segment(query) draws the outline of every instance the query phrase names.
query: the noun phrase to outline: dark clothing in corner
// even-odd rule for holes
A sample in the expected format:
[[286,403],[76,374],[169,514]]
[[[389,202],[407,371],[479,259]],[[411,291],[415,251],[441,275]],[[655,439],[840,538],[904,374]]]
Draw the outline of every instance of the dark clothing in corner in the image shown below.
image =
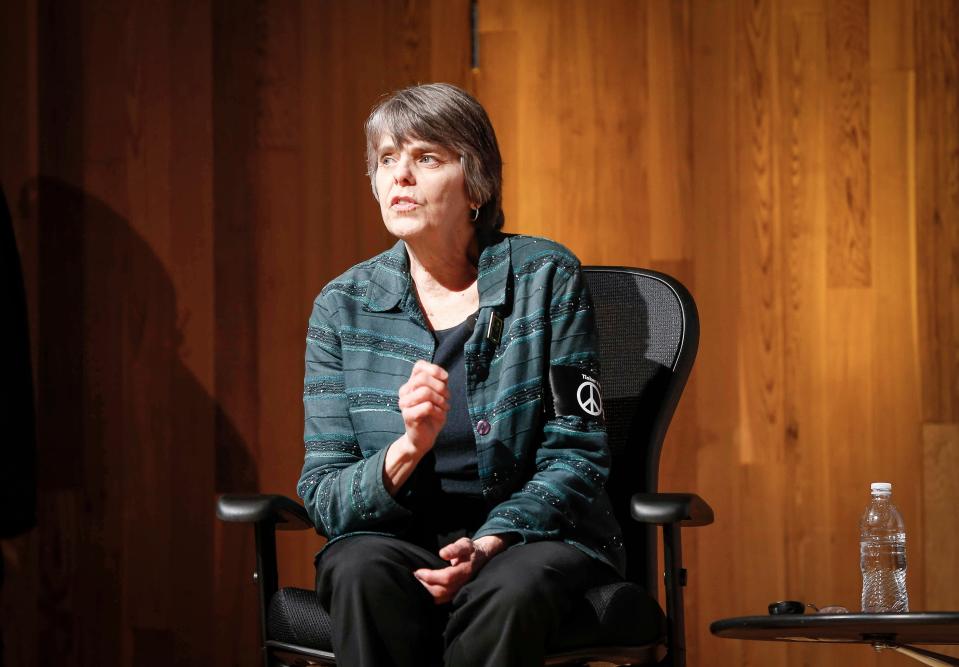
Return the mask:
[[[0,470],[0,538],[13,537],[32,529],[36,522],[36,441],[29,331],[25,292],[20,260],[12,225],[12,220],[2,189],[0,189],[0,296],[0,308],[5,314],[8,343],[4,373],[0,377],[0,426],[3,434]],[[0,580],[2,580],[2,562],[0,562]]]

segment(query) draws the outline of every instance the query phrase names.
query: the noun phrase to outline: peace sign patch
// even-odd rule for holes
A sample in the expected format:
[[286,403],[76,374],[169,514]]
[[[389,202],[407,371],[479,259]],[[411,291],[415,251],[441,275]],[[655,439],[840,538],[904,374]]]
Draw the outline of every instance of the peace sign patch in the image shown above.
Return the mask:
[[592,416],[599,416],[602,412],[602,401],[598,384],[593,380],[589,379],[582,382],[577,390],[577,400],[580,407],[583,411]]
[[559,416],[579,416],[587,419],[600,417],[603,412],[603,406],[600,383],[594,375],[572,366],[550,366],[550,384],[555,414]]

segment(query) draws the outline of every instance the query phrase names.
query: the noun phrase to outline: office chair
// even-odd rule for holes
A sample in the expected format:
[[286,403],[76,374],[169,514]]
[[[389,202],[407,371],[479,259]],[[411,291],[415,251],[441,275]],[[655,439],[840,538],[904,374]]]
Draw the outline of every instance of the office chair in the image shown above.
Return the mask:
[[[680,527],[705,526],[713,521],[712,509],[696,494],[656,493],[660,451],[669,424],[692,367],[698,346],[699,324],[695,303],[687,290],[674,278],[654,271],[617,267],[584,267],[584,272],[595,307],[607,431],[613,461],[607,489],[623,532],[627,561],[626,581],[590,590],[559,635],[563,639],[549,650],[546,665],[583,665],[594,660],[625,665],[685,666],[683,589],[688,575],[682,565]],[[217,500],[217,515],[222,520],[254,524],[263,659],[266,667],[336,664],[330,641],[330,620],[313,590],[286,588],[278,590],[275,531],[315,528],[301,504],[280,495],[224,495]],[[666,614],[657,601],[656,525],[663,526]]]

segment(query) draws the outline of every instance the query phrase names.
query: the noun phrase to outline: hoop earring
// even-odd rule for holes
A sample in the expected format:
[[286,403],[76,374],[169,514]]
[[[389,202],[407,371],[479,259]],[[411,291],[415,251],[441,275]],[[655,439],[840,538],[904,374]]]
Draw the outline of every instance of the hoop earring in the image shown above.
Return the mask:
[[479,208],[471,208],[472,212],[471,221],[475,223],[478,219],[480,210]]

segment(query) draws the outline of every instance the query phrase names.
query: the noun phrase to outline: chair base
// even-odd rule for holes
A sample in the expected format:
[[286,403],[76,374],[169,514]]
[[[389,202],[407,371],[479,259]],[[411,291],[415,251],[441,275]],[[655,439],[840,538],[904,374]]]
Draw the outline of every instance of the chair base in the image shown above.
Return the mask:
[[272,663],[275,659],[276,664],[292,667],[306,667],[312,665],[337,666],[334,654],[326,651],[287,644],[269,639],[265,644]]
[[550,667],[582,665],[589,662],[597,662],[612,663],[618,665],[628,665],[635,664],[648,665],[657,664],[666,656],[666,648],[662,643],[643,646],[612,646],[590,647],[549,655],[544,664]]
[[[644,646],[616,646],[590,647],[551,655],[546,658],[545,665],[551,667],[557,667],[582,665],[589,662],[609,662],[619,665],[641,664],[645,665],[659,663],[665,656],[665,648],[661,643]],[[315,649],[311,649],[270,640],[266,644],[269,656],[280,664],[292,667],[306,667],[314,665],[333,666],[337,664],[333,653]]]

